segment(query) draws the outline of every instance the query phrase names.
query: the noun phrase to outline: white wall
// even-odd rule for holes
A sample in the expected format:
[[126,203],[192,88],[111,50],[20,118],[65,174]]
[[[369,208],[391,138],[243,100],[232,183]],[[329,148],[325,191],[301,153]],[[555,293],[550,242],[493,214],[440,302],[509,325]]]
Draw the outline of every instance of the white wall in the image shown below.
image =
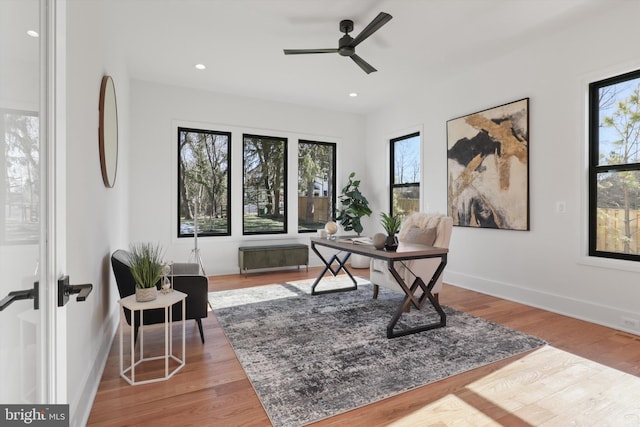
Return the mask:
[[[447,120],[526,97],[530,97],[530,232],[454,227],[448,266],[444,276],[446,282],[637,333],[640,331],[623,327],[622,316],[639,320],[640,270],[639,263],[588,259],[586,255],[586,207],[587,185],[586,165],[585,100],[588,82],[640,68],[640,60],[635,41],[638,37],[637,18],[640,14],[640,2],[623,2],[614,10],[602,8],[592,15],[577,18],[574,25],[556,33],[541,33],[517,51],[467,70],[452,70],[449,79],[417,81],[415,92],[400,99],[394,104],[367,117],[367,141],[373,145],[368,152],[367,166],[379,165],[388,160],[375,153],[387,153],[388,137],[397,136],[397,130],[415,126],[423,126],[424,208],[428,205],[430,211],[447,212],[446,124]],[[367,181],[377,188],[387,188],[388,182],[371,167],[367,172]],[[566,214],[555,213],[556,201],[566,201]],[[376,207],[379,211],[389,206],[386,198]]]
[[[67,184],[66,192],[67,232],[67,270],[71,284],[93,283],[93,291],[85,302],[76,302],[73,295],[66,306],[67,322],[68,396],[72,425],[83,425],[88,416],[119,317],[117,287],[112,277],[109,257],[111,252],[127,242],[128,229],[129,135],[129,79],[127,71],[109,36],[110,29],[104,25],[104,5],[99,2],[69,1],[67,7],[67,138],[66,144]],[[101,78],[108,73],[114,80],[118,105],[119,137],[119,160],[115,186],[109,190],[102,183],[98,146],[98,109]]]
[[[366,167],[362,153],[364,145],[364,117],[357,115],[316,109],[294,105],[244,98],[134,80],[131,86],[131,126],[132,131],[130,192],[130,238],[131,242],[146,241],[159,242],[165,250],[167,259],[176,262],[186,262],[195,244],[192,238],[177,239],[177,127],[182,126],[232,132],[231,177],[231,202],[232,236],[200,237],[198,243],[206,275],[218,275],[238,272],[237,249],[242,243],[258,244],[265,241],[308,242],[309,234],[297,234],[297,159],[296,150],[298,138],[337,143],[337,190],[344,185],[350,172],[355,171],[358,176],[362,176]],[[242,133],[288,137],[289,163],[288,209],[289,213],[288,233],[282,235],[242,236]],[[316,263],[315,257],[311,257],[311,262]]]

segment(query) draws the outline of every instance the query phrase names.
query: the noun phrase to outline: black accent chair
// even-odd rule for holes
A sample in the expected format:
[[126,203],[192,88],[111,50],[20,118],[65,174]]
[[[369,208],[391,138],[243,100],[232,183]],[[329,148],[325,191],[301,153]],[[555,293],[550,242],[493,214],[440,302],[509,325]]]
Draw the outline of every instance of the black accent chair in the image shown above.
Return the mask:
[[[186,314],[185,319],[194,319],[197,324],[203,345],[205,341],[201,319],[208,317],[208,279],[198,274],[197,263],[195,274],[180,274],[180,270],[189,269],[187,264],[175,265],[173,279],[173,288],[186,294]],[[129,267],[129,251],[118,249],[111,255],[111,262],[121,299],[135,293],[135,281]],[[155,309],[144,311],[144,325],[164,323],[164,309]],[[172,315],[174,319],[182,319],[182,304],[176,304],[172,309]],[[135,316],[134,334],[136,341],[140,324],[140,312],[136,311]],[[131,325],[131,313],[129,309],[124,309],[127,324]]]

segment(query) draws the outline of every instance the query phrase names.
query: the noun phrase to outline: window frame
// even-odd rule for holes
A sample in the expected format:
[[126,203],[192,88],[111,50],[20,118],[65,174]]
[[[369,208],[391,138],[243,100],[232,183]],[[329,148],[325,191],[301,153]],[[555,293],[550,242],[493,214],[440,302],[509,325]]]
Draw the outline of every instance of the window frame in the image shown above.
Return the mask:
[[[420,131],[416,131],[408,134],[390,139],[389,147],[390,153],[389,190],[389,213],[391,216],[395,216],[393,206],[394,189],[401,188],[417,187],[418,195],[418,210],[420,209],[421,195],[421,181],[408,183],[395,183],[395,144],[398,142],[417,137],[419,138],[420,152],[422,152],[421,148],[422,140]],[[421,178],[423,174],[422,167],[422,156],[420,156],[420,168],[419,177]]]
[[[335,217],[337,198],[336,193],[337,193],[336,188],[337,183],[336,179],[337,171],[337,143],[331,142],[316,141],[303,139],[298,139],[298,153],[301,151],[299,149],[301,144],[312,144],[328,146],[332,148],[332,154],[331,158],[332,166],[330,183],[333,190],[331,196],[329,203],[330,203],[330,207],[331,217],[327,220],[330,221]],[[317,230],[308,229],[302,230],[300,228],[300,216],[298,213],[297,218],[297,229],[298,233],[310,233],[317,232]],[[299,156],[298,154],[298,181],[300,179]]]
[[198,231],[198,237],[206,237],[231,236],[232,228],[231,201],[231,189],[232,179],[231,175],[232,163],[232,133],[227,131],[219,131],[207,129],[201,129],[182,126],[177,126],[177,189],[176,193],[177,201],[177,238],[193,238],[196,233],[182,233],[180,228],[181,224],[181,201],[180,186],[182,170],[181,169],[181,149],[180,140],[181,132],[203,133],[205,134],[226,136],[228,141],[227,144],[227,163],[226,176],[227,186],[226,209],[227,215],[226,219],[227,227],[227,232],[206,232]]
[[[255,235],[288,234],[288,145],[288,138],[275,136],[261,135],[247,133],[243,133],[242,140],[242,151],[243,155],[242,168],[243,179],[242,188],[242,235],[245,236]],[[283,176],[282,184],[283,206],[282,210],[283,220],[283,225],[282,230],[251,231],[247,231],[245,225],[245,215],[244,208],[246,205],[246,164],[245,147],[247,138],[257,138],[263,140],[273,140],[282,142],[283,146],[283,162],[282,166]]]
[[600,153],[600,113],[599,90],[605,87],[640,78],[640,69],[637,70],[589,83],[588,94],[588,151],[589,155],[588,172],[588,256],[640,262],[640,254],[629,254],[599,250],[597,248],[597,218],[598,174],[610,172],[640,171],[640,163],[608,164],[599,165]]

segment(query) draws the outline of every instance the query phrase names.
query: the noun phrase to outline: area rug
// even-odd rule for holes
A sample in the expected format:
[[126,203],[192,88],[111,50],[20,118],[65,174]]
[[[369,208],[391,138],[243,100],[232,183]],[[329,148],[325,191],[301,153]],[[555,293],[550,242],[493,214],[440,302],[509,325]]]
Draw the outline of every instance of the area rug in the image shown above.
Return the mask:
[[[392,339],[386,338],[386,326],[401,301],[401,295],[381,288],[378,299],[372,299],[372,285],[360,278],[357,291],[310,296],[312,280],[209,293],[209,301],[227,337],[274,426],[300,426],[342,413],[451,376],[540,347],[544,341],[444,306],[447,317],[446,327]],[[413,310],[401,318],[398,326],[409,326],[417,320],[424,323],[426,314],[436,319],[435,310]],[[323,289],[348,285],[342,277],[337,279],[325,279],[321,285]]]

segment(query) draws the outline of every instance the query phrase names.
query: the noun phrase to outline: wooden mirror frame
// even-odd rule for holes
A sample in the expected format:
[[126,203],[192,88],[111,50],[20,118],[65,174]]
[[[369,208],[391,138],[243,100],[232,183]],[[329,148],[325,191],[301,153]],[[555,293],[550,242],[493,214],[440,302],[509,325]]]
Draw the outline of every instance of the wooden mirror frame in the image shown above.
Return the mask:
[[101,170],[104,185],[109,188],[113,187],[116,179],[118,155],[118,129],[117,108],[116,95],[113,80],[110,76],[103,76],[100,89],[99,112],[99,149]]

